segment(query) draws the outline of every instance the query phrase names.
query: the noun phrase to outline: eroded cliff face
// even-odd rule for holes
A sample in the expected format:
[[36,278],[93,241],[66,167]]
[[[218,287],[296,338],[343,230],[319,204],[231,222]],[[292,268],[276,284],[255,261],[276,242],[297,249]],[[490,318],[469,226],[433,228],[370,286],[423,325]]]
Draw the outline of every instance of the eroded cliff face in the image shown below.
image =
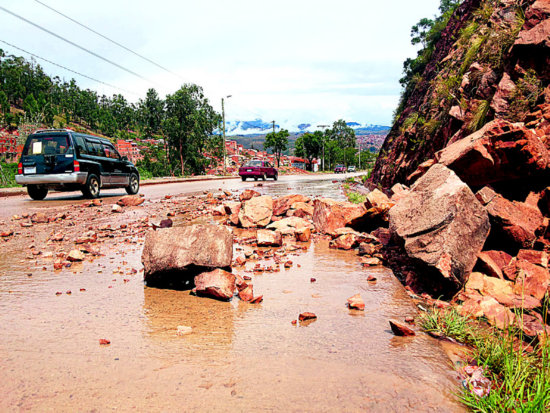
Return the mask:
[[[469,165],[468,176],[477,176],[476,165],[481,165],[480,173],[488,174],[490,179],[482,179],[478,182],[465,180],[475,190],[488,184],[501,188],[503,192],[510,192],[510,182],[517,182],[518,191],[526,181],[531,191],[548,186],[550,161],[550,0],[465,0],[458,8],[444,30],[422,74],[415,77],[404,102],[403,108],[383,146],[373,172],[373,182],[389,188],[396,183],[411,184],[433,164],[441,161],[441,151],[453,144],[483,139],[486,144],[480,145],[474,159],[463,159],[455,152],[453,162],[445,163],[461,177],[460,165]],[[521,199],[527,193],[509,194],[511,198]],[[448,150],[443,156],[447,160],[450,155]],[[454,151],[460,150],[459,145],[454,145]]]

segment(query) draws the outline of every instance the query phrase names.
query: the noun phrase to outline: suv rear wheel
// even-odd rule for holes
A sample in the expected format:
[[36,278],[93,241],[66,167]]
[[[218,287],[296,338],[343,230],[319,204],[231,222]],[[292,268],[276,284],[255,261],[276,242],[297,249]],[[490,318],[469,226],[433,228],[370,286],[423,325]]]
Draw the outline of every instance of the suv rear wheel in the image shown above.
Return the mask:
[[130,176],[129,180],[129,184],[125,189],[128,194],[133,195],[137,194],[139,190],[140,185],[138,176],[134,173],[133,172]]
[[27,187],[27,191],[30,197],[34,200],[42,200],[46,197],[48,192],[48,188],[38,185],[28,185]]
[[99,180],[97,176],[91,173],[88,177],[87,181],[82,190],[83,195],[87,198],[96,198],[99,196],[100,190],[100,184]]

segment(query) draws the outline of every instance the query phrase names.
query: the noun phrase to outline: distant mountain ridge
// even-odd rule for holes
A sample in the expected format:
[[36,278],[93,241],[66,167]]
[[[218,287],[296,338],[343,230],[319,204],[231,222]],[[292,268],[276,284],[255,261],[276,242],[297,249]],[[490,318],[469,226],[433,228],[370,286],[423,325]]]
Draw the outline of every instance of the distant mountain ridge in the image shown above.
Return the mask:
[[[266,122],[261,119],[247,121],[243,120],[231,121],[226,122],[226,136],[232,136],[265,135],[273,130],[273,122]],[[291,133],[300,133],[312,132],[324,129],[326,125],[322,125],[309,123],[304,123],[294,124],[290,122],[283,122],[279,123],[275,123],[276,131],[282,128],[286,129]],[[374,134],[390,130],[389,126],[369,124],[363,124],[353,121],[346,123],[355,130],[357,135],[370,134]]]

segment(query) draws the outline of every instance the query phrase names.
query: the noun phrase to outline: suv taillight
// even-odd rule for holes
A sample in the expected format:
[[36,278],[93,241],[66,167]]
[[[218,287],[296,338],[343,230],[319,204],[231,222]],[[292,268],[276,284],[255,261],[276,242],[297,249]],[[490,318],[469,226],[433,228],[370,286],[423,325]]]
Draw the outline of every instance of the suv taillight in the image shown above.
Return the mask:
[[73,163],[74,171],[75,172],[80,172],[80,165],[78,161],[76,160],[75,159]]
[[18,165],[18,174],[23,174],[23,164],[20,162]]

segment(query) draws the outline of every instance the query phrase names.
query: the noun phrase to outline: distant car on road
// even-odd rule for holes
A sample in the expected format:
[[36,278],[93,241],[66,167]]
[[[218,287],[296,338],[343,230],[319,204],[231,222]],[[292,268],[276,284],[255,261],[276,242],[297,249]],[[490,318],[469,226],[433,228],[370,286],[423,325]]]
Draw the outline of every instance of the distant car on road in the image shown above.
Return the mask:
[[239,174],[241,177],[242,181],[246,181],[247,178],[252,178],[257,181],[260,178],[265,181],[268,178],[272,178],[276,181],[278,178],[278,171],[271,163],[267,161],[257,160],[250,160],[241,167],[239,169]]
[[356,171],[356,167],[354,166],[349,166],[347,171],[350,172],[354,172]]
[[92,198],[98,198],[101,188],[124,188],[128,194],[136,194],[139,190],[139,173],[136,167],[126,157],[122,157],[108,139],[79,133],[65,129],[52,129],[38,131],[28,136],[18,166],[18,173],[15,177],[16,182],[27,187],[27,191],[30,197],[35,200],[43,200],[50,189],[65,191],[81,190],[85,197]]
[[344,165],[336,165],[335,169],[334,170],[335,173],[345,173],[346,171],[346,169]]

